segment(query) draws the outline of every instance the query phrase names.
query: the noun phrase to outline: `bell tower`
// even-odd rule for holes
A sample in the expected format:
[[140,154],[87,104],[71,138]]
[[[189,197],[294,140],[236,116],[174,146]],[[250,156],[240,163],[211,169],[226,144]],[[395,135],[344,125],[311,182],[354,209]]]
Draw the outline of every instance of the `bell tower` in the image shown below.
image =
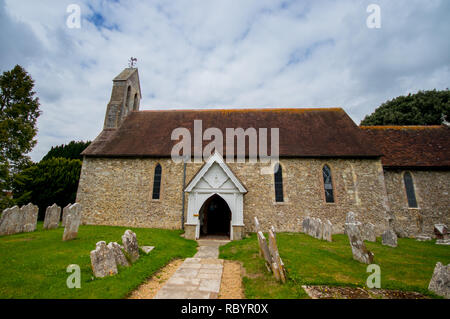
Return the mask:
[[125,69],[117,76],[113,80],[113,86],[110,100],[107,107],[103,129],[114,129],[118,128],[127,115],[131,112],[139,110],[141,95],[140,82],[139,80],[138,69],[133,67],[133,63],[131,66]]

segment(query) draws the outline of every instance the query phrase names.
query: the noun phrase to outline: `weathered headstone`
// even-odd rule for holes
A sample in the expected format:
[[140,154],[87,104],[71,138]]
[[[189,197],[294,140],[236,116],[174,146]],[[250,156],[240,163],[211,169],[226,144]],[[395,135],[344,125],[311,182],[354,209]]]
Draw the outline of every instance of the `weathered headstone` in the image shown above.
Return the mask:
[[81,222],[81,206],[79,203],[75,203],[69,207],[66,216],[64,233],[63,234],[63,240],[65,241],[73,239],[77,237],[79,226]]
[[353,223],[346,223],[347,236],[348,236],[352,250],[353,258],[363,263],[372,264],[373,260],[373,253],[368,250],[365,245],[362,238],[360,228],[361,224],[357,222]]
[[303,233],[308,234],[309,234],[310,218],[311,217],[307,216],[303,219],[302,225],[303,231]]
[[309,232],[308,234],[312,237],[315,237],[315,233],[317,222],[315,217],[313,217],[310,219]]
[[32,232],[36,230],[37,225],[38,213],[39,209],[38,206],[31,204],[33,203],[26,204],[28,205],[22,207],[21,210],[23,209],[23,224],[22,231],[25,232]]
[[286,274],[283,262],[282,261],[277,247],[275,235],[272,231],[273,230],[269,230],[269,251],[272,258],[272,269],[274,272],[275,277],[278,279],[279,278],[284,284],[286,281]]
[[322,222],[320,218],[318,218],[316,219],[315,228],[315,235],[314,237],[318,239],[322,239],[323,235],[323,227]]
[[347,234],[346,225],[349,224],[354,223],[358,223],[357,219],[357,215],[353,212],[352,211],[348,212],[346,216],[346,220],[344,226],[344,234]]
[[382,235],[382,244],[388,246],[393,247],[397,247],[397,236],[393,230],[391,229],[387,229]]
[[260,231],[257,233],[258,241],[261,253],[264,258],[266,262],[267,266],[271,267],[272,261],[271,262],[271,257],[267,243],[266,239],[261,231]]
[[65,227],[65,223],[67,215],[69,211],[69,207],[73,204],[70,203],[68,204],[63,208],[62,215],[62,221],[61,225],[64,227]]
[[15,207],[8,208],[3,211],[2,214],[0,221],[0,235],[8,235],[15,234],[20,217],[19,218],[20,210],[18,206],[13,206]]
[[260,228],[260,224],[258,219],[255,215],[254,220],[255,228],[255,232],[257,233],[261,230]]
[[122,241],[125,252],[127,253],[131,261],[131,262],[135,262],[139,257],[139,248],[137,239],[136,234],[132,231],[127,229],[122,237]]
[[61,209],[56,203],[51,206],[47,207],[45,215],[44,224],[44,229],[51,229],[58,228],[60,221]]
[[117,274],[118,270],[117,271],[117,266],[114,254],[107,246],[105,241],[101,241],[96,243],[96,249],[90,252],[91,264],[93,272],[95,277],[103,277],[111,275]]
[[363,236],[363,240],[369,241],[372,242],[376,242],[375,227],[371,222],[363,224],[362,228]]
[[438,262],[435,267],[433,274],[428,287],[429,290],[447,299],[450,299],[450,264],[444,266],[442,263]]
[[446,225],[444,224],[435,224],[434,227],[434,234],[435,234],[437,239],[447,239],[448,237],[448,229]]
[[332,224],[329,220],[325,220],[327,221],[323,223],[323,239],[327,241],[332,242]]
[[116,242],[110,242],[107,246],[112,252],[114,256],[115,261],[117,265],[128,267],[130,264],[127,259],[120,245]]

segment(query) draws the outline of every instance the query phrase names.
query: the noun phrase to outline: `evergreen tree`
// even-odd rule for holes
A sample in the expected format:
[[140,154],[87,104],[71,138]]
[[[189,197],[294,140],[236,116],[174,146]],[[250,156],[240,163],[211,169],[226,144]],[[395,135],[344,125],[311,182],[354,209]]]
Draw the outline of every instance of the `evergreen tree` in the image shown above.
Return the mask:
[[31,162],[29,158],[26,154],[31,151],[36,142],[34,138],[37,132],[36,121],[40,114],[39,107],[39,101],[33,90],[34,86],[34,82],[30,75],[21,66],[17,65],[10,71],[5,71],[0,77],[0,211],[11,204],[12,199],[7,195],[7,191],[11,189],[11,176],[24,167],[29,166]]
[[51,158],[57,158],[59,157],[69,159],[77,159],[82,160],[81,152],[92,142],[88,141],[86,142],[80,141],[76,142],[72,140],[68,145],[63,144],[58,146],[52,147],[50,151],[41,159],[43,160],[47,160]]
[[415,94],[409,94],[406,96],[400,96],[384,103],[375,110],[372,114],[365,117],[361,124],[369,126],[374,125],[439,125],[446,121],[450,121],[450,91],[447,89],[440,91],[433,90],[427,91],[420,91]]

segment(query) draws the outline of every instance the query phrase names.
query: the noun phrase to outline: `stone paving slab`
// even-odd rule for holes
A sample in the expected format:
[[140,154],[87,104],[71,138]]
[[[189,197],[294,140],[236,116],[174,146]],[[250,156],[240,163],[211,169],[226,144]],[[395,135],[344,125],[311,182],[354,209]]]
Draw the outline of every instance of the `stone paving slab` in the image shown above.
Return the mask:
[[223,270],[223,260],[218,258],[219,252],[218,247],[227,241],[206,240],[199,242],[199,248],[197,254],[192,258],[187,258],[172,276],[158,292],[153,299],[210,299],[217,298],[220,289]]

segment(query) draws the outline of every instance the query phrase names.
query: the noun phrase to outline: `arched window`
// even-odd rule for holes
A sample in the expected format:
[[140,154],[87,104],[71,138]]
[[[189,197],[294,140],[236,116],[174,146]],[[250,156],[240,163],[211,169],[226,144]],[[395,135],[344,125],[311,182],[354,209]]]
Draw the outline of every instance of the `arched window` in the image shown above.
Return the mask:
[[158,199],[160,198],[160,194],[161,180],[162,169],[160,164],[157,164],[157,167],[156,165],[154,175],[153,192],[152,199]]
[[323,175],[324,187],[325,195],[325,199],[327,203],[333,203],[334,201],[332,178],[331,171],[328,165],[324,165],[322,171]]
[[274,172],[275,190],[275,198],[276,202],[282,202],[284,201],[283,196],[283,187],[282,172],[282,168],[280,164],[278,163],[277,163],[274,168]]
[[410,172],[405,172],[404,175],[404,181],[406,192],[408,202],[408,206],[411,208],[417,208],[417,203],[415,193],[413,180],[412,176]]

